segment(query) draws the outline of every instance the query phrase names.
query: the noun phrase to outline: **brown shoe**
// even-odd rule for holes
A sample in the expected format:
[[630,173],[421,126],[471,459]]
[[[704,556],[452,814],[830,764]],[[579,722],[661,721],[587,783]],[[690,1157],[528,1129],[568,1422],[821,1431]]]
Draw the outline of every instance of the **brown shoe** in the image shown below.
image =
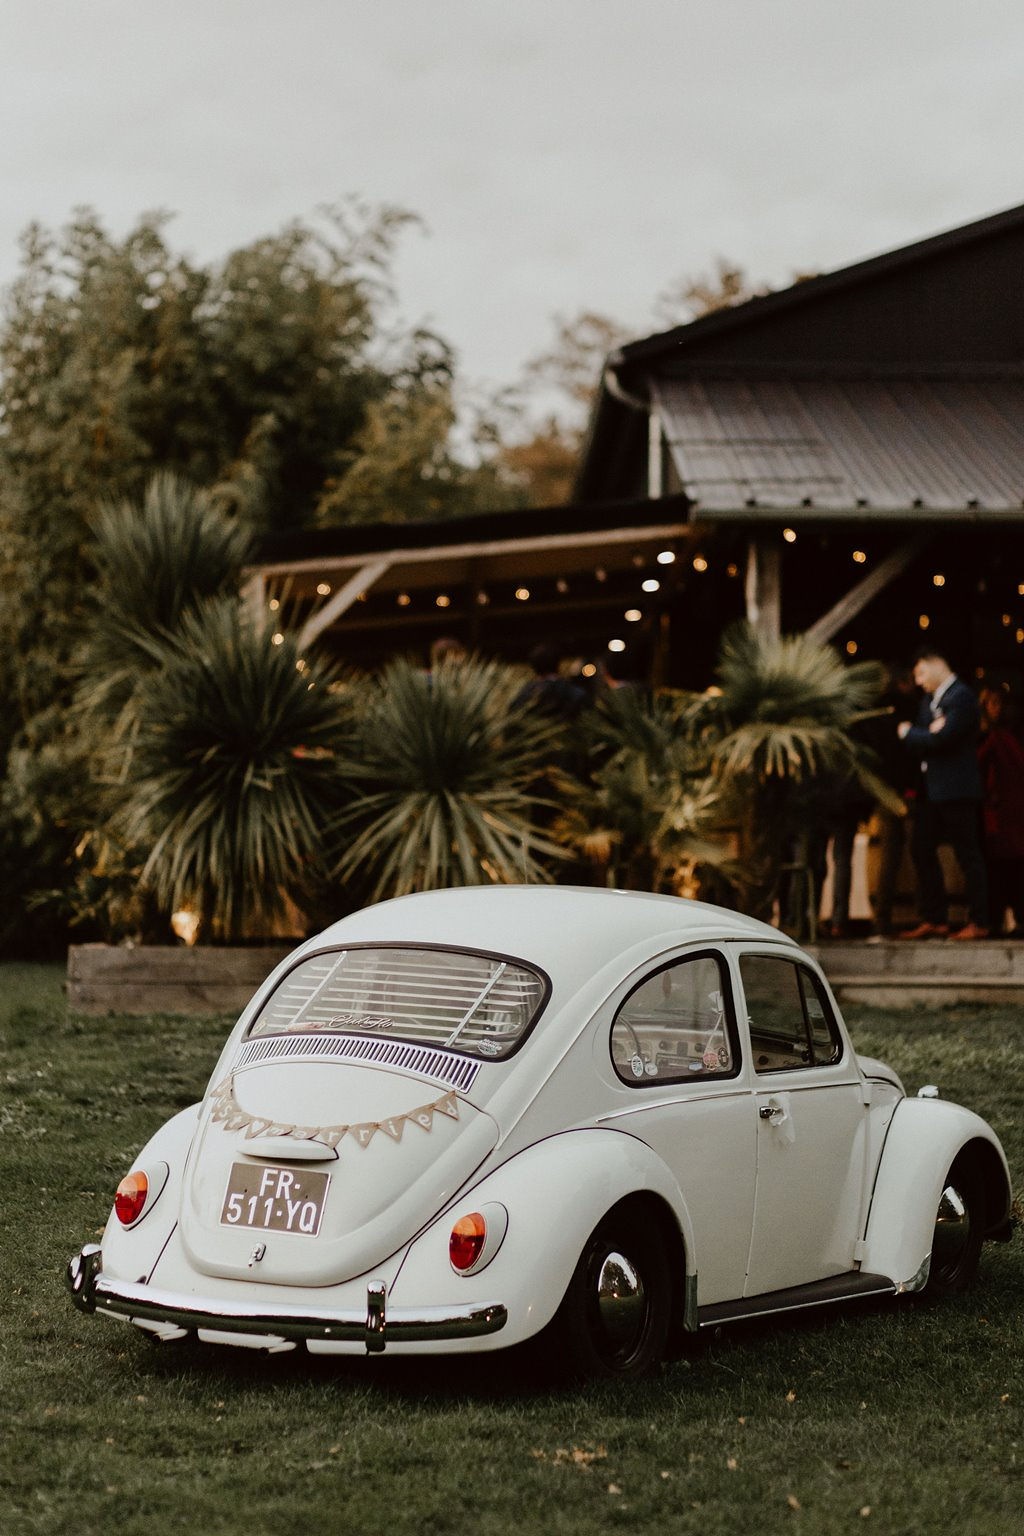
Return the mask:
[[896,937],[901,940],[917,941],[935,938],[946,938],[949,934],[948,925],[923,922],[912,929],[901,931]]
[[969,923],[951,936],[955,940],[971,941],[988,939],[990,931],[973,923]]

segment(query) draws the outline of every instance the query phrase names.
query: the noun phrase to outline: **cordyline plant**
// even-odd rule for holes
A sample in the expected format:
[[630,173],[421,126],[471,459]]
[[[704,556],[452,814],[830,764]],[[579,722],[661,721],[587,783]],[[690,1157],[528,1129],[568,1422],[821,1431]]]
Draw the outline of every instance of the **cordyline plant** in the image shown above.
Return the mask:
[[328,670],[299,656],[293,635],[276,642],[269,626],[254,621],[236,599],[221,597],[186,615],[164,646],[163,665],[141,679],[133,697],[134,729],[133,772],[113,827],[127,846],[148,849],[140,877],[166,911],[187,907],[199,915],[203,937],[226,943],[269,934],[285,911],[289,898],[300,896],[322,871],[323,829],[337,814],[345,795],[334,752],[345,730],[344,695],[333,690],[338,679]]
[[76,661],[80,680],[76,698],[79,713],[114,724],[122,736],[130,727],[130,702],[140,675],[163,663],[165,642],[177,629],[183,618],[211,597],[237,592],[242,568],[253,542],[250,530],[212,505],[206,494],[171,472],[159,472],[149,480],[141,507],[128,499],[106,504],[92,520],[94,577],[89,590],[86,636]]
[[818,861],[812,843],[826,825],[831,804],[853,784],[893,809],[901,809],[895,793],[874,773],[870,751],[857,739],[856,726],[873,715],[884,681],[883,668],[872,662],[845,665],[832,648],[803,635],[766,639],[744,624],[729,630],[723,640],[716,674],[717,686],[694,701],[688,712],[689,725],[708,747],[712,774],[731,788],[743,807],[738,826],[748,907],[759,915],[768,915],[776,898],[785,902],[784,922],[799,932],[813,934],[818,894],[814,872]]
[[332,829],[340,847],[334,874],[371,900],[432,888],[492,883],[550,881],[550,862],[564,857],[564,850],[541,831],[538,824],[550,808],[545,789],[564,741],[558,725],[519,699],[523,676],[502,663],[472,658],[446,661],[427,674],[406,660],[393,661],[379,676],[356,683],[351,696],[351,733],[339,767],[349,788],[349,804]]

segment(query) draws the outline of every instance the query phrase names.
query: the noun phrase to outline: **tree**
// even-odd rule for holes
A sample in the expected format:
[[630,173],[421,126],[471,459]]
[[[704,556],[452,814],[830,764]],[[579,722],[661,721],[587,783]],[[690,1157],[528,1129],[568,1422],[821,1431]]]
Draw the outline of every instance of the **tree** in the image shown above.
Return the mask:
[[330,670],[298,655],[295,639],[251,618],[235,597],[210,599],[184,616],[175,634],[165,641],[163,664],[140,679],[133,701],[135,721],[132,781],[120,787],[120,802],[111,824],[124,846],[144,850],[139,883],[152,892],[166,914],[183,907],[196,913],[204,937],[226,943],[266,934],[285,911],[289,899],[302,899],[323,873],[323,832],[345,800],[335,754],[345,729],[344,701],[332,686],[338,680]]
[[[508,421],[499,458],[500,468],[534,506],[555,505],[570,500],[591,407],[600,387],[605,360],[613,348],[627,339],[627,331],[618,322],[593,311],[583,310],[573,317],[555,316],[555,339],[550,349],[528,360],[518,394],[518,424]],[[532,396],[540,407],[529,414],[526,402]]]
[[352,703],[353,727],[339,765],[351,791],[351,801],[335,827],[340,846],[336,875],[370,900],[452,885],[549,880],[548,861],[562,858],[562,850],[535,827],[535,815],[543,806],[536,785],[562,743],[557,725],[530,706],[517,702],[523,678],[501,663],[469,659],[445,661],[428,675],[402,659],[358,685]]

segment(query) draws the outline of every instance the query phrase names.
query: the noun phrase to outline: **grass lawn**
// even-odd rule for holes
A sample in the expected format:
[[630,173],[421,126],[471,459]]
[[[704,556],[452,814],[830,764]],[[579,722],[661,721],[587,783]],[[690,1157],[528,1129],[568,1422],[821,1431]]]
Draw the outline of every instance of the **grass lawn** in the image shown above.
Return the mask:
[[[977,1287],[968,1297],[936,1307],[893,1303],[723,1331],[647,1384],[558,1391],[518,1378],[501,1358],[413,1366],[389,1358],[339,1362],[193,1346],[154,1346],[123,1323],[81,1317],[65,1296],[62,1275],[68,1256],[102,1227],[117,1180],[159,1122],[200,1094],[230,1021],[68,1019],[57,967],[5,965],[0,977],[0,1534],[204,1532],[497,1536],[519,1527],[574,1536],[613,1530],[668,1533],[841,1532],[1019,1534],[1024,1524],[1024,1247],[987,1246]],[[1006,1008],[900,1013],[861,1008],[849,1018],[858,1047],[895,1065],[912,1093],[926,1080],[983,1113],[1002,1137],[1019,1189],[1024,1168],[1024,1020]]]

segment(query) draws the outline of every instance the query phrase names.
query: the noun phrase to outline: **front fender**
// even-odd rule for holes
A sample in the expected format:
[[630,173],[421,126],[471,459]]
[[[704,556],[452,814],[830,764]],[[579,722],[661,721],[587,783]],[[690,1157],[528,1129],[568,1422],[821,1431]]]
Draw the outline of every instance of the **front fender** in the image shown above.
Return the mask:
[[175,1115],[161,1127],[124,1171],[149,1168],[164,1162],[169,1170],[166,1182],[151,1209],[145,1211],[137,1225],[129,1229],[122,1226],[112,1208],[101,1241],[104,1272],[134,1281],[149,1276],[177,1220],[182,1174],[189,1148],[197,1126],[201,1105],[195,1104]]
[[996,1230],[1009,1215],[1010,1181],[1005,1156],[996,1135],[981,1117],[959,1105],[941,1099],[903,1099],[896,1108],[880,1159],[868,1218],[862,1269],[891,1278],[903,1290],[919,1290],[926,1282],[937,1208],[947,1173],[959,1154],[971,1144],[977,1144],[986,1188],[989,1232]]
[[[458,1302],[499,1301],[508,1308],[508,1322],[501,1336],[502,1345],[519,1343],[542,1330],[556,1313],[588,1237],[603,1217],[618,1202],[632,1195],[654,1196],[662,1202],[680,1235],[686,1273],[692,1273],[694,1249],[692,1226],[681,1190],[667,1166],[646,1144],[621,1130],[585,1130],[565,1132],[532,1145],[493,1171],[462,1196],[413,1242],[391,1291],[395,1306],[431,1306]],[[507,1232],[494,1258],[482,1269],[468,1276],[455,1273],[449,1260],[448,1241],[454,1220],[493,1201],[509,1212]],[[686,1277],[680,1272],[677,1283],[682,1294]],[[493,1341],[480,1341],[478,1348],[493,1347]]]

